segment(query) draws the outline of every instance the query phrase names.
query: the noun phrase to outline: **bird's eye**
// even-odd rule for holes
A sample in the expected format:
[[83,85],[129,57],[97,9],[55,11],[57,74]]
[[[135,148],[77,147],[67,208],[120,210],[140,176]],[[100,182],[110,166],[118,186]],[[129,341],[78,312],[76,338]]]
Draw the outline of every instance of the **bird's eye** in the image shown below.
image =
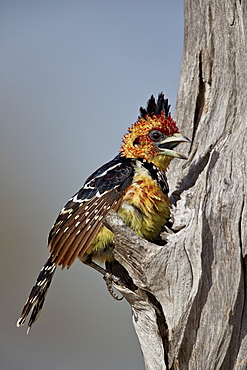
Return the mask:
[[163,133],[157,130],[153,130],[149,133],[149,138],[150,136],[151,140],[155,141],[159,141],[163,136]]
[[138,142],[138,138],[136,138],[133,143],[133,146],[137,148],[139,143]]

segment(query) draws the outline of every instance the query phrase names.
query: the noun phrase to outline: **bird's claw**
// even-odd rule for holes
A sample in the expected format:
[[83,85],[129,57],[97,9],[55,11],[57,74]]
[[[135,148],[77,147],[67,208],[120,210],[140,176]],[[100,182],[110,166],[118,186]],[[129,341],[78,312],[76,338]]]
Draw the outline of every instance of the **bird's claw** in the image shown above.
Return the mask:
[[121,297],[118,296],[113,289],[113,283],[117,284],[118,285],[122,285],[121,280],[117,277],[113,275],[110,273],[106,272],[104,276],[103,277],[106,283],[107,288],[109,292],[114,299],[119,301],[123,299],[123,296]]

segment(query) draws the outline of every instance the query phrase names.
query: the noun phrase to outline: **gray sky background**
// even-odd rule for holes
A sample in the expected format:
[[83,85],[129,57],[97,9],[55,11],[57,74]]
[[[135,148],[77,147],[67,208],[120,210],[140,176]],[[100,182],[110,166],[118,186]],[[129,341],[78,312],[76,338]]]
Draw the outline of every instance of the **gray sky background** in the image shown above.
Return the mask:
[[109,370],[144,369],[140,348],[131,321],[131,310],[127,303],[114,301],[107,291],[102,277],[77,261],[69,271],[57,271],[40,318],[27,337],[24,328],[16,329],[15,323],[18,316],[40,269],[48,256],[46,245],[48,232],[62,206],[81,186],[86,178],[97,168],[114,157],[119,149],[123,135],[138,116],[140,105],[144,106],[151,94],[165,93],[174,109],[178,87],[183,41],[183,1],[109,0],[34,1],[0,0],[0,41],[1,45],[0,62],[0,110],[1,132],[0,138],[1,266],[1,297],[0,368],[4,370],[44,370]]

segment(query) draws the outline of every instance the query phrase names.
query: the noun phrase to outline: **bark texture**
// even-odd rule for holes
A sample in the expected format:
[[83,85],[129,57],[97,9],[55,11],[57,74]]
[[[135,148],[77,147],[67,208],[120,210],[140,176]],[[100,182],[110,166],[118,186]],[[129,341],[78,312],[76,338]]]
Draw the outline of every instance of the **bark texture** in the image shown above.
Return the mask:
[[[181,132],[192,140],[187,162],[173,160],[168,173],[168,179],[172,193],[174,225],[175,233],[167,235],[167,244],[163,246],[154,245],[136,236],[134,232],[122,224],[121,220],[112,211],[107,218],[107,222],[116,235],[116,258],[127,270],[136,286],[135,290],[118,287],[132,307],[134,325],[142,348],[146,369],[247,369],[247,301],[246,297],[247,271],[247,128],[247,2],[238,0],[185,0],[185,35],[181,77],[175,117]],[[181,152],[186,153],[187,147],[181,145]]]

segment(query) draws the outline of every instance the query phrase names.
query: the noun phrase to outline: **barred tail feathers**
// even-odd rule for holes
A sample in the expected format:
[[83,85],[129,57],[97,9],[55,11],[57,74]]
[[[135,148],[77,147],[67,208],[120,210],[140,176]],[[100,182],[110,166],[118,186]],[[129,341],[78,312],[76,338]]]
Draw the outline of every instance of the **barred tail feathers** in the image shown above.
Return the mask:
[[54,274],[56,269],[56,265],[53,260],[53,256],[51,255],[46,262],[42,268],[39,274],[35,284],[32,289],[29,296],[27,301],[17,322],[17,327],[24,325],[26,319],[31,311],[31,315],[28,324],[27,334],[28,334],[34,322],[37,320],[44,303],[46,295],[52,280]]

